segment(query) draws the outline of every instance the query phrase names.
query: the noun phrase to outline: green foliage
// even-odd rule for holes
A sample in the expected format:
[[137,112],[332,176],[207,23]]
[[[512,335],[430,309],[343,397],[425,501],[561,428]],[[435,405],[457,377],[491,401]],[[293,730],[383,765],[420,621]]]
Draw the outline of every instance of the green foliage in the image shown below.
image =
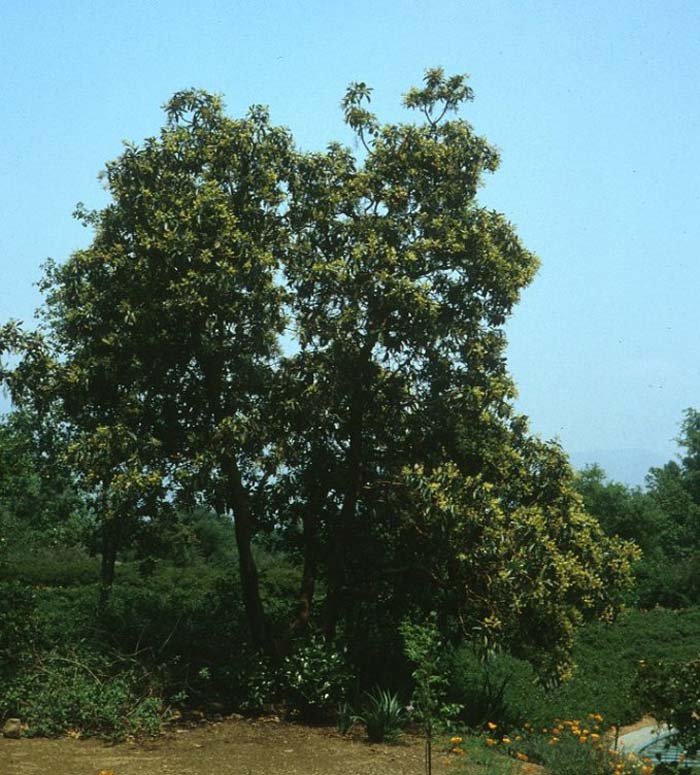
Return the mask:
[[420,624],[404,621],[401,628],[406,656],[414,667],[413,673],[414,687],[412,702],[417,717],[422,723],[425,735],[426,757],[425,755],[426,775],[430,775],[432,768],[432,738],[435,727],[449,722],[461,710],[461,705],[445,703],[445,692],[449,682],[444,670],[444,644],[436,623],[436,616],[433,612],[426,622]]
[[18,667],[29,659],[33,650],[35,634],[35,622],[34,618],[35,602],[35,595],[31,590],[17,582],[0,582],[0,681],[6,680]]
[[228,688],[229,696],[234,698],[236,707],[245,712],[255,715],[270,707],[274,701],[279,700],[279,685],[277,671],[269,660],[249,648],[237,653],[236,659],[218,666],[214,678]]
[[636,688],[641,695],[643,704],[652,713],[659,723],[665,723],[678,731],[673,739],[692,755],[700,751],[700,656],[686,662],[675,662],[667,660],[641,663]]
[[421,721],[429,733],[436,724],[446,723],[461,710],[461,705],[447,702],[445,696],[450,680],[446,672],[445,648],[443,639],[437,627],[435,614],[422,624],[405,621],[401,628],[404,644],[405,655],[413,666],[412,676],[414,683],[414,689],[412,697],[412,704],[417,719]]
[[679,462],[672,461],[661,467],[649,470],[646,491],[606,480],[603,470],[597,466],[588,467],[577,476],[576,485],[584,500],[586,510],[598,520],[607,534],[633,540],[642,550],[642,559],[635,563],[636,588],[628,600],[644,608],[659,606],[680,608],[700,603],[700,487],[697,480],[700,467],[700,446],[698,442],[700,414],[692,409],[686,409],[678,442],[682,452]]
[[41,416],[30,411],[15,411],[0,418],[0,573],[6,563],[10,563],[16,554],[25,554],[29,550],[59,550],[66,546],[77,546],[87,537],[91,527],[91,521],[84,501],[74,485],[70,472],[60,459],[60,450],[64,441],[61,430],[50,416]]
[[498,747],[507,751],[512,755],[525,754],[529,760],[544,766],[546,772],[552,775],[651,775],[653,768],[650,762],[633,755],[619,754],[611,749],[610,740],[606,738],[604,727],[597,721],[600,717],[595,714],[588,714],[581,720],[564,720],[552,728],[534,731],[524,731],[517,741],[507,738],[511,742],[498,741]]
[[22,550],[18,547],[9,553],[4,567],[0,568],[0,578],[16,580],[30,586],[68,587],[95,584],[99,579],[99,560],[90,556],[79,546],[47,546],[38,540]]
[[336,722],[339,733],[343,735],[348,733],[356,721],[356,717],[349,701],[344,700],[339,703],[337,707]]
[[321,720],[328,717],[337,706],[345,700],[353,678],[345,656],[341,651],[318,636],[310,638],[298,646],[291,655],[284,658],[278,673],[279,689],[293,710],[298,711],[302,718],[313,720]]
[[[384,124],[369,111],[370,86],[356,82],[342,101],[345,118],[363,148],[356,152],[335,142],[319,153],[302,153],[259,105],[237,120],[226,116],[220,98],[197,89],[176,93],[165,107],[165,124],[156,136],[128,145],[102,176],[111,201],[98,212],[79,206],[75,215],[94,230],[91,245],[45,268],[42,334],[26,333],[14,322],[0,328],[0,354],[21,353],[16,369],[0,365],[0,376],[20,410],[0,431],[0,528],[15,541],[16,553],[3,550],[6,573],[38,588],[32,666],[17,668],[6,706],[24,704],[46,730],[74,722],[111,735],[120,711],[146,726],[162,697],[184,690],[192,704],[215,701],[256,711],[277,700],[305,717],[326,717],[344,698],[351,675],[344,656],[328,644],[341,637],[365,688],[374,684],[376,671],[392,677],[376,685],[400,687],[407,667],[401,657],[401,622],[439,612],[426,626],[404,625],[405,653],[414,666],[415,703],[427,729],[453,712],[442,695],[448,684],[441,653],[443,638],[476,640],[482,650],[499,643],[553,675],[565,677],[576,629],[589,618],[613,618],[626,592],[636,551],[630,544],[604,535],[583,510],[566,457],[556,445],[539,442],[513,407],[515,388],[506,368],[504,325],[539,266],[505,217],[479,204],[476,191],[499,164],[498,151],[454,113],[474,98],[466,77],[433,68],[403,101],[419,122]],[[82,642],[88,653],[136,654],[145,687],[156,674],[158,686],[142,697],[130,662],[119,674],[90,656],[51,720],[47,710],[70,674],[55,646]],[[375,694],[367,713],[390,715],[394,694]],[[34,711],[29,692],[39,692],[35,668],[51,675]],[[670,472],[663,501],[684,505]],[[102,717],[94,707],[99,686],[110,699]],[[303,637],[318,626],[326,640]],[[100,590],[99,616],[89,601]],[[693,447],[692,416],[685,437]]]
[[533,441],[521,449],[512,450],[511,462],[519,455],[522,466],[536,466],[538,498],[532,499],[518,491],[528,477],[488,481],[482,476],[463,475],[454,465],[440,466],[429,473],[418,467],[406,473],[407,491],[416,513],[412,521],[419,528],[420,542],[406,535],[401,545],[405,559],[411,566],[432,567],[431,575],[441,580],[439,606],[456,611],[462,632],[486,648],[503,645],[556,678],[566,678],[575,631],[584,621],[599,618],[610,620],[621,607],[623,591],[631,585],[631,564],[638,555],[634,545],[605,536],[597,522],[585,513],[573,486],[573,474],[561,450]]
[[474,730],[483,728],[488,721],[495,721],[508,728],[520,726],[532,716],[532,694],[542,691],[535,685],[535,674],[533,668],[524,661],[503,652],[478,652],[468,645],[452,651],[447,658],[446,673],[450,676],[445,696],[462,707],[458,719]]
[[53,651],[42,655],[29,667],[5,686],[0,697],[0,717],[19,716],[28,724],[29,735],[55,736],[73,731],[119,740],[128,735],[154,735],[161,731],[167,712],[160,687],[151,674],[146,673],[135,664],[114,664],[104,657],[88,651],[66,652]]
[[400,732],[408,722],[409,718],[406,709],[400,701],[397,695],[377,687],[374,691],[367,693],[366,697],[365,706],[362,713],[355,718],[365,726],[368,739],[372,743],[389,742],[394,742]]
[[457,649],[450,656],[446,671],[450,677],[448,699],[463,704],[462,721],[478,728],[488,721],[494,721],[507,728],[520,728],[527,722],[538,728],[551,726],[554,719],[581,719],[591,712],[602,713],[607,723],[621,725],[632,723],[650,710],[643,702],[635,684],[640,659],[652,662],[665,658],[678,661],[692,659],[700,650],[700,610],[677,612],[657,609],[649,612],[629,611],[611,625],[592,623],[582,628],[577,636],[573,652],[575,667],[572,677],[558,686],[544,687],[530,664],[507,653],[492,653],[485,658],[468,645]]
[[[443,759],[443,763],[449,768],[447,772],[469,775],[511,775],[522,772],[520,763],[515,761],[497,749],[485,744],[484,738],[479,735],[469,734],[459,738],[461,742],[457,744],[450,743],[446,754]],[[465,754],[460,754],[458,750],[462,750]]]
[[[35,659],[44,660],[44,655],[60,647],[68,650],[81,643],[90,653],[133,654],[145,676],[156,675],[161,697],[186,692],[189,705],[205,707],[215,702],[231,709],[244,709],[257,712],[270,702],[286,700],[278,671],[261,666],[261,658],[252,648],[247,633],[239,583],[229,570],[230,561],[223,566],[205,564],[198,560],[183,566],[160,559],[144,577],[140,561],[124,562],[117,567],[117,586],[107,609],[97,619],[95,608],[96,579],[86,585],[49,565],[43,566],[46,575],[30,574],[32,581],[40,581],[34,590],[22,583],[0,584],[0,646],[3,669],[30,682]],[[263,573],[261,581],[264,597],[270,600],[270,609],[288,613],[288,603],[298,583],[298,574],[285,556],[259,550],[258,555]],[[31,555],[18,565],[31,570]],[[0,699],[9,689],[7,683],[0,686]],[[131,664],[114,658],[115,668]],[[56,574],[60,582],[69,581],[67,585],[55,586]],[[309,691],[313,676],[304,687]]]

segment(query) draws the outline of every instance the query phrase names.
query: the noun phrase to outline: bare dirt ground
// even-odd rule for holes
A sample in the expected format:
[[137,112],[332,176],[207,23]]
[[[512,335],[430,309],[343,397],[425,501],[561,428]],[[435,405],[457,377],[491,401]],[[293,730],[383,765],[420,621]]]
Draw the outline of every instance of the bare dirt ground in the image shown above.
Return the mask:
[[[330,728],[318,728],[282,723],[272,719],[227,719],[219,722],[205,723],[193,728],[180,728],[152,741],[113,744],[91,739],[0,739],[0,775],[98,775],[103,771],[117,775],[415,775],[423,771],[423,740],[408,734],[396,745],[367,744],[360,733],[354,736],[342,736]],[[655,722],[651,717],[619,730],[624,733]],[[439,761],[440,753],[438,749],[434,753],[435,764]],[[438,764],[434,772],[445,772]],[[532,766],[531,770],[540,772],[541,768]]]
[[407,734],[398,745],[371,745],[356,737],[344,737],[330,729],[312,728],[265,720],[228,719],[190,729],[179,729],[153,741],[110,745],[97,740],[53,739],[0,739],[0,775],[98,775],[102,770],[119,775],[406,775],[422,772],[423,763],[423,741]]

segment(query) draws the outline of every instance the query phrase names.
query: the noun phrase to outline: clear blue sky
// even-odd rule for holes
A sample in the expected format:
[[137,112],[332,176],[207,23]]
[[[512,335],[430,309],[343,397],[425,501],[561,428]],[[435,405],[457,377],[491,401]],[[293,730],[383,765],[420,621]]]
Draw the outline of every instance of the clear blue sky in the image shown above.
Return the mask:
[[230,114],[241,114],[250,103],[268,103],[275,121],[290,127],[303,148],[322,148],[330,139],[347,139],[338,104],[348,82],[363,79],[375,87],[374,107],[386,121],[401,118],[400,96],[430,65],[470,74],[477,100],[463,114],[502,151],[502,169],[486,183],[481,200],[510,217],[527,245],[541,257],[542,269],[509,323],[510,367],[520,390],[519,408],[530,416],[533,429],[545,438],[557,436],[578,462],[598,455],[619,477],[641,481],[641,475],[613,469],[622,449],[657,464],[672,457],[682,409],[700,404],[700,2],[565,1],[309,2],[291,0],[266,2],[63,2],[5,0],[0,11],[0,61],[3,105],[0,136],[0,318],[30,319],[41,298],[32,284],[40,277],[39,265],[48,255],[61,261],[90,237],[70,216],[79,199],[92,208],[106,202],[96,173],[119,152],[122,139],[139,141],[160,128],[162,103],[177,89],[195,85],[224,95]]

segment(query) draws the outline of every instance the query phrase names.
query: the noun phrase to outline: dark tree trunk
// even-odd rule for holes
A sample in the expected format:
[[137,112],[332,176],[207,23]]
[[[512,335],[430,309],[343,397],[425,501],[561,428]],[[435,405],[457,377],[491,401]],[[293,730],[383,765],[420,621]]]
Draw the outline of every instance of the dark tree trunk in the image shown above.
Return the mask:
[[[233,511],[235,535],[239,558],[239,569],[243,602],[253,643],[256,648],[264,653],[273,654],[274,650],[269,627],[260,595],[258,570],[252,552],[252,541],[255,531],[255,521],[252,511],[249,493],[243,483],[241,474],[235,458],[229,453],[221,462],[227,485],[227,500]],[[216,424],[220,423],[225,414],[221,401],[223,380],[223,364],[221,359],[201,357],[200,364],[204,376],[210,415]],[[215,506],[221,503],[221,498],[219,494],[215,498]]]
[[372,352],[380,334],[375,327],[370,332],[358,355],[353,379],[348,424],[347,486],[337,520],[331,531],[330,564],[328,568],[329,588],[324,620],[325,636],[330,639],[334,637],[337,625],[347,593],[347,568],[345,559],[349,551],[354,519],[363,482],[364,450],[364,426],[368,377],[370,369]]
[[98,616],[102,616],[105,612],[111,596],[114,579],[116,561],[119,545],[119,532],[115,517],[104,522],[102,530],[102,543],[100,581],[100,587],[98,601]]
[[346,593],[347,577],[346,554],[349,550],[349,541],[362,483],[362,421],[363,413],[361,396],[358,391],[353,397],[350,414],[349,442],[347,468],[347,486],[342,505],[331,532],[330,562],[328,569],[329,588],[324,617],[324,628],[326,637],[331,640],[334,636]]
[[243,601],[253,643],[257,649],[269,654],[274,652],[269,626],[264,610],[260,594],[259,577],[252,551],[252,540],[254,532],[254,518],[251,510],[249,494],[243,485],[239,469],[234,460],[229,459],[226,464],[229,494],[234,514],[235,532],[239,558],[239,568]]
[[311,503],[309,512],[303,516],[304,560],[304,564],[298,599],[297,615],[291,627],[291,631],[293,635],[306,629],[310,619],[316,580],[319,554],[319,537],[318,532],[319,526],[318,503]]

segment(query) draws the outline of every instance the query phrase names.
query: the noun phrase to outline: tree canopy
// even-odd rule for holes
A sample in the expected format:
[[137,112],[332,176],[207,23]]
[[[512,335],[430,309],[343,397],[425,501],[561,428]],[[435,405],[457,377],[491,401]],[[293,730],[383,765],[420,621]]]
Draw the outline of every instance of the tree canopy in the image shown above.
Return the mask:
[[[612,616],[630,576],[634,547],[606,534],[584,511],[566,457],[557,446],[534,439],[511,405],[516,391],[506,368],[504,323],[539,266],[504,216],[480,205],[476,196],[484,174],[497,170],[499,153],[464,120],[450,115],[474,97],[466,79],[433,68],[404,98],[404,106],[420,115],[417,122],[383,124],[370,111],[371,88],[352,83],[341,105],[357,140],[355,150],[334,142],[318,153],[297,150],[288,131],[272,125],[266,110],[256,105],[243,119],[226,118],[220,98],[196,89],[178,93],[165,105],[166,123],[159,135],[127,148],[104,172],[111,204],[97,212],[78,208],[78,216],[95,232],[91,246],[46,269],[43,334],[23,334],[13,324],[3,328],[0,349],[32,347],[21,366],[4,374],[17,402],[52,406],[67,434],[68,459],[93,499],[103,527],[103,588],[108,591],[118,550],[139,525],[167,520],[172,503],[202,503],[233,517],[244,600],[254,643],[273,652],[312,622],[332,634],[370,631],[380,617],[396,622],[437,608],[444,629],[471,638],[516,645],[534,659],[545,652],[564,670],[574,628],[586,616]],[[253,543],[268,534],[275,534],[304,564],[296,615],[286,633],[273,632],[261,600]]]

